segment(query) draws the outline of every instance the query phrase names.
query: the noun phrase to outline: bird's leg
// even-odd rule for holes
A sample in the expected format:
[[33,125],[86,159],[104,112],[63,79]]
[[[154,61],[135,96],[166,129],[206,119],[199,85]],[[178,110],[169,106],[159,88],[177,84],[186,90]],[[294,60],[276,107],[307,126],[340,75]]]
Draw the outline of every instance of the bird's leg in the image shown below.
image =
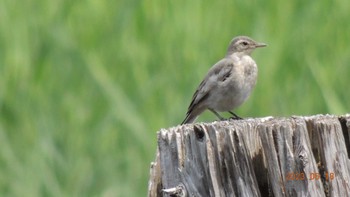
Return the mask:
[[244,119],[240,117],[231,111],[227,111],[234,117],[231,117],[232,119],[237,120]]
[[219,115],[219,113],[212,109],[208,109],[213,113],[221,120],[225,120],[225,118],[223,118],[223,117]]

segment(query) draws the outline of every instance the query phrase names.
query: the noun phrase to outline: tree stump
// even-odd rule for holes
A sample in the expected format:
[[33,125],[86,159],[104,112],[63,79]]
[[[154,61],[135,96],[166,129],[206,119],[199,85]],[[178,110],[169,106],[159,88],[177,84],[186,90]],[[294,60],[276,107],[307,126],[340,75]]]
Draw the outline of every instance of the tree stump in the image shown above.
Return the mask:
[[158,147],[155,161],[151,165],[148,196],[216,196],[336,196],[350,196],[350,162],[349,158],[350,144],[350,114],[342,116],[326,115],[317,115],[309,117],[294,116],[290,118],[276,118],[270,117],[239,120],[221,121],[210,123],[200,123],[183,125],[167,129],[163,129],[158,132]]

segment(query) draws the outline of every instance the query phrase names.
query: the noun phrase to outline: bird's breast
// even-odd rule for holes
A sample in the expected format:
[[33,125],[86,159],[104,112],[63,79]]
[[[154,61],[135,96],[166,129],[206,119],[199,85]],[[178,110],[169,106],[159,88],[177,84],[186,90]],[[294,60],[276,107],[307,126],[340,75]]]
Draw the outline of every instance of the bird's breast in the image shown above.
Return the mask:
[[238,60],[234,67],[233,71],[233,75],[236,75],[232,78],[234,79],[234,84],[238,89],[242,88],[243,89],[250,89],[255,85],[257,78],[258,70],[257,66],[255,62],[251,57],[247,55],[248,56],[244,56]]
[[255,86],[257,79],[258,70],[257,66],[255,62],[251,57],[247,56],[242,58],[234,64],[234,65],[230,79],[225,82],[227,84],[222,84],[226,96],[220,97],[223,98],[221,102],[222,106],[217,106],[221,112],[226,110],[223,110],[229,108],[233,109],[241,105],[249,96]]

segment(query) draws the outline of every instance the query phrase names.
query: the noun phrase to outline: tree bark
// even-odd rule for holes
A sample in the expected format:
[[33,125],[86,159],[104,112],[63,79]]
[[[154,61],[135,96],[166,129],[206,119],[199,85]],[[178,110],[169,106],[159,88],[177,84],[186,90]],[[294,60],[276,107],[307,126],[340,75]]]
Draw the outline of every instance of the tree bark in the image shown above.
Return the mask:
[[158,132],[158,147],[155,161],[151,165],[148,196],[250,196],[350,196],[350,162],[349,158],[350,130],[350,114],[343,116],[319,115],[308,117],[294,116],[290,118],[275,118],[271,117],[239,120],[222,121],[210,123],[200,123],[183,125],[167,129],[163,129]]

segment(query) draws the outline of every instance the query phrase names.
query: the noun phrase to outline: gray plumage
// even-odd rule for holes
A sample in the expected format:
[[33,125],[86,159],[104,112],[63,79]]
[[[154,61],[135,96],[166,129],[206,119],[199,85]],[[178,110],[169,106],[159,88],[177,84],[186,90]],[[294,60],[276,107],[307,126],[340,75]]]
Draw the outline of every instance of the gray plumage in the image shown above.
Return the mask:
[[255,48],[267,46],[266,44],[257,42],[246,36],[238,36],[232,40],[227,50],[226,56],[218,62],[211,68],[206,76],[197,89],[192,98],[192,101],[188,108],[187,114],[182,124],[190,123],[194,122],[199,115],[207,109],[213,112],[219,119],[223,119],[217,112],[229,111],[235,118],[240,118],[231,111],[241,105],[249,96],[257,81],[258,68],[255,62],[250,55]]

